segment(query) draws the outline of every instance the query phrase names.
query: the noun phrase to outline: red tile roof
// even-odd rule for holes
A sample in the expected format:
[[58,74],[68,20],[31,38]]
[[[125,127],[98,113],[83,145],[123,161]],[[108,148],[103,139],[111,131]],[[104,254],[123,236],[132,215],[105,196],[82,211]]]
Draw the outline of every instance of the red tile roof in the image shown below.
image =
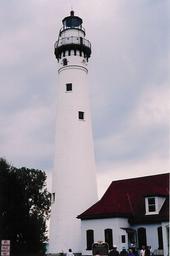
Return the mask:
[[[163,221],[167,221],[169,217],[169,173],[156,175],[137,178],[123,180],[113,181],[103,196],[99,201],[77,217],[81,219],[97,219],[102,218],[123,217],[127,217],[131,223],[147,223]],[[162,196],[166,198],[166,199],[159,213],[155,215],[145,215],[145,196]]]

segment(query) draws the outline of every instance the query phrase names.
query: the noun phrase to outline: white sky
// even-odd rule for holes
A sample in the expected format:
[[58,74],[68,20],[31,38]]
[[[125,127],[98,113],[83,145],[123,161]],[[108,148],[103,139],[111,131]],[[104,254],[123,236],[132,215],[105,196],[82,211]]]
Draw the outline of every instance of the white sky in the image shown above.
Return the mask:
[[89,65],[89,83],[96,161],[99,196],[101,196],[112,180],[169,172],[169,101],[170,91],[169,82],[170,78],[168,74],[169,68],[168,53],[169,55],[168,34],[169,20],[168,16],[169,8],[168,0],[69,0],[13,0],[9,1],[1,0],[0,17],[0,48],[1,52],[0,63],[1,74],[0,79],[0,121],[1,125],[0,134],[0,157],[4,157],[15,166],[41,169],[47,172],[49,178],[48,183],[49,188],[51,181],[51,172],[53,168],[55,132],[55,112],[57,77],[57,62],[53,53],[53,46],[58,36],[58,32],[61,27],[61,20],[68,15],[72,7],[77,15],[82,18],[87,37],[92,42],[92,55]]

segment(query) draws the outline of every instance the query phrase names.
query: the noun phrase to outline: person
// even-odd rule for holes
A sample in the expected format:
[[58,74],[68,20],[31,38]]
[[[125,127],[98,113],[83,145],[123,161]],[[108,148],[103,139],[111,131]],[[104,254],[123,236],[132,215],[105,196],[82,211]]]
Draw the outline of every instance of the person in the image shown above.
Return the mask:
[[151,255],[150,251],[150,247],[148,246],[147,245],[145,252],[145,256],[150,256]]
[[145,247],[146,246],[142,245],[142,249],[140,251],[140,256],[145,256]]
[[120,251],[120,256],[128,256],[128,252],[127,252],[125,247],[123,247],[121,253]]
[[138,252],[136,248],[137,247],[133,247],[132,249],[133,253],[135,256],[139,256]]
[[153,256],[154,255],[153,252],[152,247],[150,245],[148,246],[150,251],[150,255]]
[[128,256],[135,256],[133,253],[133,251],[130,247],[129,250]]
[[115,244],[111,249],[109,253],[109,256],[119,256],[119,252],[117,251],[117,247]]
[[74,255],[71,248],[69,249],[68,250],[68,251],[66,255],[67,256],[74,256]]
[[100,256],[98,249],[95,254],[95,256]]

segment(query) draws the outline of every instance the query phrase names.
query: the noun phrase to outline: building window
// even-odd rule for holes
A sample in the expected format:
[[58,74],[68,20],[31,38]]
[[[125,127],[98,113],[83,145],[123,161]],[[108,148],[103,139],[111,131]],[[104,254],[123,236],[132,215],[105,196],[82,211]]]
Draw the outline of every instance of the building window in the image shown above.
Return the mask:
[[94,242],[94,231],[92,230],[87,230],[86,233],[86,238],[87,246],[87,250],[92,250],[92,245]]
[[69,63],[68,62],[66,58],[64,58],[63,61],[63,66],[65,66]]
[[109,248],[110,250],[113,246],[113,238],[112,229],[106,229],[104,230],[105,234],[105,242],[107,242],[109,246]]
[[122,235],[121,238],[122,243],[126,243],[126,236],[124,235]]
[[146,237],[146,229],[144,228],[139,228],[138,231],[138,239],[139,247],[141,250],[143,244],[144,245],[146,246],[147,242]]
[[[164,200],[160,199],[157,197],[147,197],[146,196],[145,201],[146,214],[158,214],[160,209],[162,206],[164,202]],[[159,205],[158,203],[159,200]]]
[[155,198],[154,197],[150,197],[149,199],[148,197],[148,211],[151,212],[155,212],[156,210]]
[[78,113],[78,117],[80,120],[84,120],[84,112],[80,111]]
[[72,83],[67,83],[66,86],[66,91],[72,91]]
[[158,230],[158,245],[159,245],[158,249],[163,249],[163,240],[162,227],[158,227],[157,232]]
[[145,203],[146,215],[149,215],[158,214],[162,207],[164,203],[166,198],[165,197],[157,196],[148,196],[150,197],[145,197]]

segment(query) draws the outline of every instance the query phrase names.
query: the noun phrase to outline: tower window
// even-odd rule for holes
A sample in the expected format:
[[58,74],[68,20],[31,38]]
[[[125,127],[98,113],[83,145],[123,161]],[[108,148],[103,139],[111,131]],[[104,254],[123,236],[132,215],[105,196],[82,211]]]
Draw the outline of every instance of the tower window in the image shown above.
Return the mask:
[[84,120],[84,112],[80,111],[78,113],[78,118],[82,120]]
[[66,91],[72,91],[72,83],[67,83],[66,86]]
[[63,60],[63,66],[67,65],[68,63],[67,59],[65,57]]

